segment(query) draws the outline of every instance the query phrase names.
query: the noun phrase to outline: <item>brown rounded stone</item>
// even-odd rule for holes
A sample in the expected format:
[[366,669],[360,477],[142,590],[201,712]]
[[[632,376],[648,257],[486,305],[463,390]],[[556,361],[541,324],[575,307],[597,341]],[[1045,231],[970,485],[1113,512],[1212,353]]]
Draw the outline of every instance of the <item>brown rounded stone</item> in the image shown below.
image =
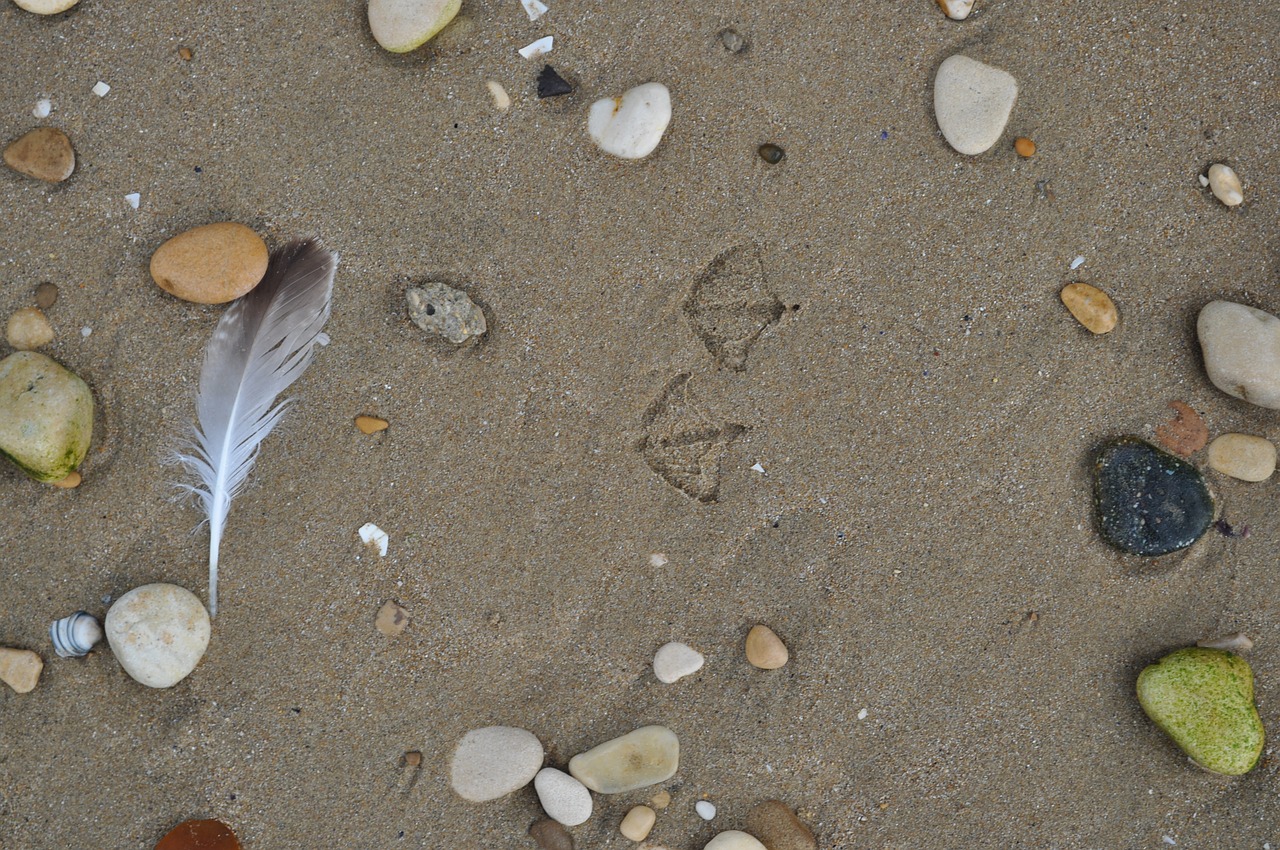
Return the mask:
[[788,805],[778,800],[770,800],[759,804],[752,809],[747,816],[746,829],[763,843],[768,850],[817,850],[818,842],[809,827],[794,814]]
[[1014,148],[1018,155],[1024,158],[1029,158],[1035,155],[1037,147],[1034,141],[1025,137],[1018,137],[1014,143]]
[[789,658],[789,653],[785,645],[775,632],[765,625],[756,625],[748,633],[745,644],[745,652],[749,663],[760,669],[770,670],[777,669],[785,665]]
[[572,836],[564,826],[551,819],[543,819],[532,824],[529,829],[529,836],[533,838],[542,850],[574,850],[575,844]]
[[69,138],[60,130],[50,127],[40,127],[25,134],[6,147],[3,154],[4,162],[13,170],[36,179],[54,183],[63,181],[73,173],[75,165],[75,153]]
[[249,292],[262,280],[268,265],[268,250],[262,239],[250,228],[234,222],[222,222],[193,228],[168,240],[157,249],[151,259],[150,272],[157,285],[174,296],[194,303],[217,304],[229,302]]
[[1061,300],[1076,319],[1091,332],[1098,335],[1107,333],[1114,329],[1118,320],[1118,312],[1111,298],[1104,292],[1089,284],[1078,282],[1065,286],[1060,294]]
[[56,303],[59,293],[58,287],[54,284],[50,282],[45,282],[36,287],[35,294],[36,305],[43,310],[48,309]]

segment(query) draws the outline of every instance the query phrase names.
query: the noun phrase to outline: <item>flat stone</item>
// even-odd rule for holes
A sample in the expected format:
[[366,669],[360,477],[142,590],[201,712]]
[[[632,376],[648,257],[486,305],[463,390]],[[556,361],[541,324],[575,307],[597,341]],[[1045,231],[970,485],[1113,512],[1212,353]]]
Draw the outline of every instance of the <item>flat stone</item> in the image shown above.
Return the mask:
[[943,61],[935,77],[934,96],[935,116],[944,138],[958,152],[969,155],[981,154],[992,147],[1003,133],[1015,103],[1018,91],[1017,81],[1007,72],[962,55],[957,54]]
[[1175,651],[1142,671],[1137,680],[1137,696],[1146,714],[1196,763],[1208,770],[1227,775],[1244,775],[1258,763],[1264,744],[1264,730],[1254,702],[1253,672],[1244,658],[1223,650],[1194,647]]
[[370,0],[367,12],[369,25],[373,36],[379,45],[390,52],[401,53],[412,51],[429,41],[454,19],[461,7],[461,0]]
[[665,85],[654,82],[634,87],[619,97],[602,98],[591,105],[588,116],[588,134],[600,149],[611,155],[628,160],[643,159],[657,148],[670,121],[672,112],[670,94]]
[[1077,282],[1065,286],[1059,295],[1063,303],[1080,324],[1096,335],[1106,334],[1115,328],[1118,320],[1118,312],[1111,298],[1103,291],[1087,283]]
[[524,729],[502,726],[492,726],[469,731],[457,744],[452,757],[450,769],[450,783],[455,792],[464,799],[474,802],[482,802],[500,798],[529,784],[541,768],[544,758],[544,749],[537,737]]
[[80,0],[14,0],[15,4],[20,8],[33,13],[43,15],[49,15],[61,13],[77,5]]
[[726,50],[734,54],[741,53],[748,46],[745,38],[735,30],[731,28],[722,29],[717,36]]
[[736,830],[730,830],[719,833],[704,846],[704,850],[770,850],[757,839],[748,833]]
[[554,820],[566,826],[575,826],[583,823],[591,817],[593,806],[589,790],[579,781],[570,775],[554,768],[547,767],[540,770],[534,778],[535,790],[544,811]]
[[1219,436],[1209,445],[1208,458],[1209,466],[1219,472],[1237,479],[1250,482],[1265,481],[1275,472],[1277,461],[1277,450],[1274,444],[1261,437],[1233,433]]
[[599,793],[616,794],[649,786],[669,779],[678,771],[679,745],[676,735],[668,728],[658,725],[649,725],[606,742],[573,757],[569,763],[569,772],[588,788]]
[[1233,302],[1212,301],[1201,310],[1197,323],[1197,331],[1208,376],[1214,385],[1227,394],[1269,409],[1280,409],[1280,319],[1261,310]]
[[538,821],[531,825],[528,832],[542,850],[574,850],[574,841],[572,836],[564,826],[550,818]]
[[670,642],[660,648],[655,655],[653,665],[655,675],[662,683],[671,684],[701,669],[705,660],[704,656],[684,643]]
[[50,127],[40,127],[25,134],[7,146],[3,153],[4,162],[13,170],[30,177],[47,182],[56,183],[66,180],[73,173],[75,166],[75,153],[69,138],[60,130]]
[[37,349],[52,342],[54,338],[54,329],[43,312],[35,306],[16,310],[9,318],[6,327],[6,339],[13,348],[24,351]]
[[470,299],[465,292],[438,282],[432,282],[420,287],[412,287],[406,291],[406,302],[411,320],[424,331],[443,337],[455,345],[461,345],[486,333],[487,325],[483,310]]
[[752,808],[747,816],[746,825],[747,831],[758,838],[768,850],[817,850],[818,842],[809,827],[795,815],[789,806],[779,800],[770,800],[761,803]]
[[620,824],[619,830],[622,835],[633,842],[641,842],[646,839],[656,822],[656,812],[648,806],[640,805],[632,808],[627,812]]
[[234,832],[227,824],[215,819],[187,820],[175,827],[160,840],[153,850],[242,850],[242,846]]
[[1191,464],[1136,437],[1128,436],[1106,443],[1098,454],[1095,466],[1095,501],[1100,532],[1106,541],[1125,552],[1147,556],[1163,555],[1186,548],[1200,538],[1214,519],[1214,502],[1200,472]]
[[1155,431],[1157,439],[1164,448],[1184,458],[1190,457],[1204,447],[1208,441],[1208,428],[1198,412],[1182,401],[1172,401],[1168,406],[1175,411],[1174,421],[1157,426]]
[[402,633],[409,624],[410,620],[406,610],[393,600],[387,600],[379,610],[375,618],[375,628],[384,635],[391,637],[397,636]]
[[17,693],[22,694],[30,692],[36,687],[43,668],[43,660],[34,651],[0,647],[0,681],[4,682]]
[[117,659],[126,672],[139,683],[151,688],[168,688],[178,683],[193,671],[206,651],[211,636],[211,625],[208,612],[196,596],[184,588],[165,583],[153,583],[136,588],[124,594],[108,610],[104,625],[107,639]]
[[169,239],[156,250],[150,262],[150,272],[153,279],[161,288],[178,298],[195,303],[212,304],[226,303],[247,294],[261,281],[267,270],[269,255],[265,242],[250,228],[236,222],[221,222],[193,228]]
[[760,669],[771,670],[780,668],[786,664],[789,659],[788,649],[775,632],[765,625],[755,625],[748,633],[745,643],[745,654],[750,664]]
[[0,451],[31,477],[42,482],[55,482],[67,478],[82,462],[91,442],[94,404],[91,392],[83,380],[45,355],[35,352],[16,352],[0,361]]
[[537,79],[537,96],[542,99],[570,94],[573,90],[572,86],[559,75],[550,64],[544,66]]

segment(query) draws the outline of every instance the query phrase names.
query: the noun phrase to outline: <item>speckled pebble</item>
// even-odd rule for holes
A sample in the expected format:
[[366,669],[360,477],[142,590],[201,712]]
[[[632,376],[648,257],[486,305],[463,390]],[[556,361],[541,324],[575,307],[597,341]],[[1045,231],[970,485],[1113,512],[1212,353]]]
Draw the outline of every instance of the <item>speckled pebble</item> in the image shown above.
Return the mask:
[[492,726],[469,731],[457,744],[452,757],[450,769],[450,782],[455,792],[464,799],[474,802],[482,802],[500,798],[529,784],[542,766],[544,755],[543,745],[533,734],[525,730],[507,726]]
[[1121,550],[1137,555],[1156,556],[1184,549],[1200,538],[1214,519],[1214,502],[1200,472],[1191,464],[1136,437],[1123,437],[1106,443],[1097,456],[1094,473],[1096,509],[1100,531],[1104,539]]
[[593,804],[590,792],[579,780],[557,769],[548,767],[537,772],[534,781],[535,790],[544,811],[554,820],[567,826],[576,826],[588,820],[592,814]]
[[179,299],[202,304],[219,304],[229,302],[251,291],[262,279],[268,267],[269,254],[265,242],[251,229],[236,222],[220,222],[192,228],[167,240],[153,254],[150,263],[150,274],[159,287]]
[[49,344],[54,340],[54,330],[44,313],[37,306],[16,310],[9,318],[6,327],[6,339],[13,348],[24,351],[33,350]]
[[419,287],[412,287],[406,291],[406,302],[410,318],[421,329],[429,333],[443,337],[455,345],[461,345],[486,333],[487,323],[482,309],[471,300],[465,292],[438,282],[431,282]]
[[152,688],[168,688],[178,683],[193,671],[205,653],[211,636],[211,623],[207,610],[196,596],[184,588],[164,583],[153,583],[136,588],[124,594],[108,610],[104,624],[106,637],[117,660],[128,674],[139,683]]

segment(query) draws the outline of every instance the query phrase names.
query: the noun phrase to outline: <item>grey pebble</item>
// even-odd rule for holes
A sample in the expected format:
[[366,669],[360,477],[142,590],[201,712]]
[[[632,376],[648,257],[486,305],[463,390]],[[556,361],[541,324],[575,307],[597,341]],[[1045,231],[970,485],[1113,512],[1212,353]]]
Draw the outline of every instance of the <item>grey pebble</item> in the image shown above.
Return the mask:
[[410,318],[421,329],[429,333],[443,336],[456,346],[486,333],[487,325],[483,312],[464,292],[433,281],[421,287],[412,287],[406,291],[406,302]]

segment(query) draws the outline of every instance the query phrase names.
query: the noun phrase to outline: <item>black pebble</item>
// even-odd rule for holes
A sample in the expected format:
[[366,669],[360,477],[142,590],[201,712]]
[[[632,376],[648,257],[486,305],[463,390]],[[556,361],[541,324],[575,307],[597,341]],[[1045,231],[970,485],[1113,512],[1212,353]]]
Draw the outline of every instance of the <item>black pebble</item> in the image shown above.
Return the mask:
[[1095,500],[1100,532],[1110,544],[1126,552],[1148,556],[1163,555],[1186,548],[1198,540],[1210,526],[1214,515],[1214,502],[1201,473],[1192,465],[1136,437],[1128,436],[1108,442],[1099,452],[1095,467]]
[[761,144],[758,150],[759,155],[769,164],[776,164],[782,161],[786,155],[784,149],[771,143]]
[[540,99],[564,95],[573,92],[572,86],[561,77],[552,66],[546,65],[539,75],[537,81],[537,94]]

